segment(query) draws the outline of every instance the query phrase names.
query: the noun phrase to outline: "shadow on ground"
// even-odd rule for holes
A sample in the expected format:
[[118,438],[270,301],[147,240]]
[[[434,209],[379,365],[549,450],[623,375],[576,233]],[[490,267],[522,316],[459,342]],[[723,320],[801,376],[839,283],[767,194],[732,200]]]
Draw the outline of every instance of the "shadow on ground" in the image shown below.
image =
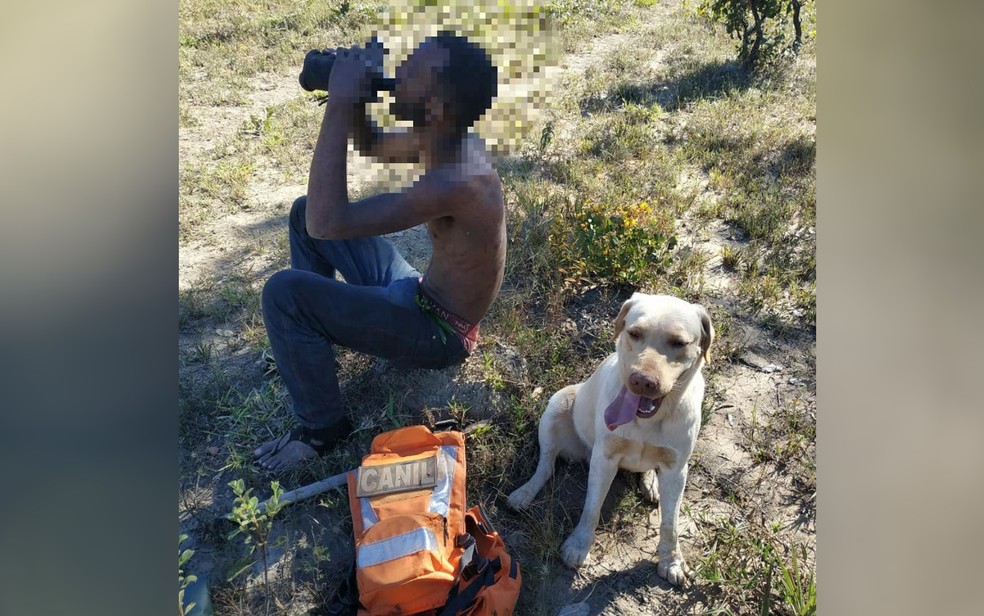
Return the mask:
[[580,100],[580,108],[583,115],[616,109],[629,104],[633,104],[650,107],[657,103],[665,111],[676,111],[699,99],[712,99],[748,89],[753,83],[752,75],[738,64],[732,61],[715,61],[698,65],[670,78],[644,82],[630,79],[621,81],[603,95],[591,95]]

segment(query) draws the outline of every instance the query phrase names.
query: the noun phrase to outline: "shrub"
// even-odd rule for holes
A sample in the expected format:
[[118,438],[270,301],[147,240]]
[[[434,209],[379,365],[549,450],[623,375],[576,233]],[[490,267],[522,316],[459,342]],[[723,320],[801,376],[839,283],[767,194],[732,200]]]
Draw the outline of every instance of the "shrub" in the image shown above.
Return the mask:
[[548,239],[554,254],[559,256],[560,272],[567,282],[589,282],[618,284],[640,287],[654,275],[665,270],[670,261],[669,254],[676,244],[676,237],[666,231],[667,221],[660,219],[648,203],[609,206],[585,201],[575,203],[554,220]]
[[808,0],[703,0],[698,10],[699,14],[711,17],[723,23],[730,35],[740,40],[738,58],[749,68],[755,68],[763,58],[774,56],[782,46],[783,39],[782,30],[786,23],[786,15],[791,20],[795,33],[792,49],[797,52],[802,42],[801,7]]

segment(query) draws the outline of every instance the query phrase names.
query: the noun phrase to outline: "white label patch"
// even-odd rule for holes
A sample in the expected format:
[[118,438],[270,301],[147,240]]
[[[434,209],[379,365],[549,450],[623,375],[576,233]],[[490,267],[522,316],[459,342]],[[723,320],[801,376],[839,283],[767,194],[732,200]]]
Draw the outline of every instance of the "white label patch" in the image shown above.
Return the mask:
[[356,497],[369,497],[379,495],[434,487],[437,483],[436,462],[436,455],[428,458],[382,465],[368,466],[359,466]]

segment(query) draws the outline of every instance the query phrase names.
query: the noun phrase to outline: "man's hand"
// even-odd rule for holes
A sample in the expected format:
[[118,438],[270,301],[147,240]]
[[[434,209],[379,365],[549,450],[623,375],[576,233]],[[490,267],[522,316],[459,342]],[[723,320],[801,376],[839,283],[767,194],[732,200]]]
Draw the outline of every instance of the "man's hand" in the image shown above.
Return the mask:
[[329,80],[329,98],[337,104],[354,104],[368,100],[374,95],[371,88],[371,75],[379,72],[382,65],[382,50],[380,46],[370,45],[366,49],[356,46],[349,48],[337,48],[336,57]]
[[[436,218],[453,215],[459,204],[473,201],[470,194],[463,194],[461,179],[448,171],[440,173],[431,172],[417,180],[411,187],[397,192],[378,195],[353,203],[349,202],[347,187],[347,140],[354,123],[357,131],[364,120],[364,103],[372,97],[371,76],[381,72],[383,50],[381,45],[371,43],[365,48],[338,49],[329,81],[329,99],[312,162],[308,185],[308,198],[305,221],[308,233],[318,239],[342,239],[384,234],[409,228]],[[394,160],[416,160],[418,150],[414,136],[407,134],[379,136],[378,152]],[[361,125],[362,134],[374,132],[374,127]]]

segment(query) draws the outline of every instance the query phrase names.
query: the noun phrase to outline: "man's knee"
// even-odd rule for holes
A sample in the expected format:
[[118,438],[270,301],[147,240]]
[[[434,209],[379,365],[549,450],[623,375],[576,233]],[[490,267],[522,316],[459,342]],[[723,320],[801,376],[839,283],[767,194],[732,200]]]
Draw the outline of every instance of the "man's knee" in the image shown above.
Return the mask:
[[289,223],[292,230],[302,235],[307,235],[306,228],[306,195],[297,198],[294,202],[292,206],[289,218]]
[[268,279],[262,290],[261,297],[262,310],[264,314],[271,314],[284,311],[291,304],[295,304],[304,273],[297,270],[283,270],[276,273]]

